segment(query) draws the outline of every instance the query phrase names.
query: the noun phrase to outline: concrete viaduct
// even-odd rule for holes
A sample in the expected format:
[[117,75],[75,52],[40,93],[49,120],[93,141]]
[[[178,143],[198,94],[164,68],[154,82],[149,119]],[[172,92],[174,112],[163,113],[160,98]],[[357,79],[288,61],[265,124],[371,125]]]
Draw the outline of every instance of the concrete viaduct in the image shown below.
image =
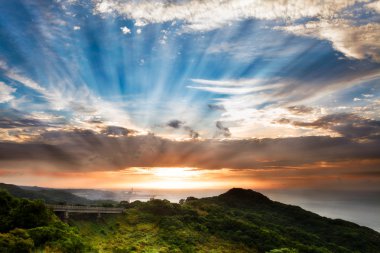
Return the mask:
[[64,214],[64,218],[66,221],[69,217],[69,213],[96,213],[98,218],[100,218],[102,213],[103,214],[119,214],[124,212],[125,210],[124,208],[106,207],[100,207],[82,206],[62,205],[46,205],[49,207],[55,212],[63,212]]

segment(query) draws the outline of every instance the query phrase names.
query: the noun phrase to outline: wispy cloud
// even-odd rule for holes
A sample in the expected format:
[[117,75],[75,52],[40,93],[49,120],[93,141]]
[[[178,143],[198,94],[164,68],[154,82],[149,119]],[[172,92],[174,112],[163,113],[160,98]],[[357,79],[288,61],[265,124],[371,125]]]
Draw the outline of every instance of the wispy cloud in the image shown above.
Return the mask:
[[209,85],[207,86],[200,86],[188,85],[187,88],[196,89],[211,92],[222,94],[238,95],[269,90],[271,90],[282,87],[284,85],[280,83],[272,84],[265,84],[268,82],[259,79],[237,80],[210,80],[196,79],[192,79],[193,83],[204,85]]
[[276,29],[283,30],[297,35],[313,37],[318,39],[330,41],[335,49],[350,58],[359,59],[364,59],[368,57],[380,63],[380,24],[373,23],[362,25],[353,25],[348,21],[339,19],[332,21],[312,21],[305,24],[285,26],[276,27]]
[[[370,23],[363,25],[351,24],[355,15],[365,15],[368,9],[378,10],[379,2],[377,1],[363,5],[364,1],[345,0],[333,1],[293,0],[284,2],[254,0],[246,1],[219,1],[215,0],[207,1],[194,0],[177,2],[160,0],[150,1],[145,0],[128,2],[117,0],[96,0],[93,13],[103,15],[116,14],[128,19],[133,19],[140,25],[180,21],[183,25],[183,30],[189,32],[206,31],[221,29],[234,23],[250,19],[299,22],[297,25],[286,25],[277,29],[285,30],[297,35],[308,36],[320,39],[331,41],[334,48],[349,57],[359,59],[370,57],[375,61],[379,61],[379,48],[378,39],[379,29],[378,24]],[[209,52],[236,52],[235,57],[244,58],[249,55],[261,54],[256,50],[252,50],[253,45],[249,45],[250,50],[241,50],[241,47],[247,48],[247,43],[222,43],[211,48]],[[258,44],[261,49],[267,51],[266,54],[270,54],[271,49],[262,44]],[[306,20],[312,18],[317,19],[317,21],[302,23],[302,19]],[[289,51],[283,50],[272,53],[278,55]],[[278,41],[272,41],[268,43],[283,43]],[[345,26],[347,29],[338,29]]]
[[378,13],[380,13],[380,1],[378,0],[373,2],[372,2],[365,5],[366,7],[375,11]]
[[351,138],[380,138],[380,121],[378,120],[369,119],[350,113],[341,113],[339,114],[333,114],[324,116],[314,121],[310,122],[306,122],[296,121],[292,122],[293,125],[303,127],[319,128],[328,129],[332,131],[336,132],[343,136]]
[[89,118],[98,117],[102,118],[104,124],[118,125],[136,128],[131,122],[127,114],[127,113],[111,102],[106,101],[97,96],[85,85],[74,85],[68,80],[61,80],[59,83],[49,84],[45,87],[20,73],[18,70],[10,68],[4,62],[1,67],[5,72],[6,77],[32,90],[45,100],[50,109],[59,113],[65,112],[65,117],[69,117],[68,120],[72,125],[74,127],[83,127],[92,128],[91,124],[88,124]]
[[13,99],[14,99],[14,95],[13,94],[16,90],[16,88],[11,87],[7,85],[3,82],[0,82],[0,103],[3,103],[8,102]]
[[222,1],[212,0],[207,2],[198,0],[184,1],[177,2],[160,0],[150,1],[143,0],[139,1],[128,2],[117,0],[96,0],[95,5],[94,12],[100,14],[108,14],[115,13],[143,24],[171,22],[178,20],[183,21],[186,29],[196,31],[205,31],[218,28],[222,28],[230,23],[242,20],[255,18],[260,19],[269,19],[295,20],[307,17],[313,17],[328,18],[333,16],[343,9],[353,5],[360,1],[345,0],[321,2],[310,0],[305,1],[301,0],[294,0],[285,2],[280,4],[275,1],[263,1],[259,0],[241,1]]

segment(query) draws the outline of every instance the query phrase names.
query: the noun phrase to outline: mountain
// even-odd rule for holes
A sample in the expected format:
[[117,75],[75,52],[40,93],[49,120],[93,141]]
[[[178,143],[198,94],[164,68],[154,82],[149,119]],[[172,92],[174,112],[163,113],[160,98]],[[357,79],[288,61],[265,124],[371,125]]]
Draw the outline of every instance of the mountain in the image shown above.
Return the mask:
[[56,204],[61,203],[79,205],[94,205],[107,203],[115,203],[117,202],[106,200],[90,200],[83,197],[80,197],[74,194],[64,190],[53,189],[49,188],[33,187],[19,186],[8,184],[0,183],[0,189],[5,189],[15,197],[31,199],[39,199],[43,200],[47,203],[52,204]]
[[198,199],[191,196],[177,204],[165,200],[153,199],[147,202],[136,201],[131,203],[122,202],[118,205],[125,207],[125,214],[104,214],[98,219],[96,214],[71,214],[67,225],[63,223],[41,201],[16,198],[0,190],[0,252],[71,252],[108,252],[112,253],[135,252],[205,252],[221,253],[226,252],[243,253],[380,253],[380,234],[373,230],[344,220],[326,218],[298,207],[273,201],[260,193],[250,190],[234,188],[218,196]]
[[85,241],[101,252],[268,252],[274,253],[297,252],[323,253],[332,252],[351,252],[376,253],[380,252],[380,234],[373,230],[342,220],[325,218],[296,206],[288,205],[273,201],[260,193],[254,191],[234,188],[219,196],[199,199],[190,197],[175,204],[165,200],[151,200],[147,202],[134,202],[127,205],[126,213],[120,216],[105,216],[102,220],[95,222],[90,218],[74,218],[69,222],[78,228]]

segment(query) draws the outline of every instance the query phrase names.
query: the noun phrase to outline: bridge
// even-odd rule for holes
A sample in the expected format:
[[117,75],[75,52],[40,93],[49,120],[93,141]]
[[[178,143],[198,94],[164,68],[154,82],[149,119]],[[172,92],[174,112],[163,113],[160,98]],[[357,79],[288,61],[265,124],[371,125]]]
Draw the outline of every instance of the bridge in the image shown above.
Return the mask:
[[64,214],[64,218],[67,219],[69,218],[69,213],[96,213],[98,218],[100,218],[102,213],[103,214],[119,214],[124,212],[125,210],[124,208],[106,207],[101,207],[83,206],[63,205],[48,205],[50,204],[46,205],[51,208],[54,212],[63,212]]

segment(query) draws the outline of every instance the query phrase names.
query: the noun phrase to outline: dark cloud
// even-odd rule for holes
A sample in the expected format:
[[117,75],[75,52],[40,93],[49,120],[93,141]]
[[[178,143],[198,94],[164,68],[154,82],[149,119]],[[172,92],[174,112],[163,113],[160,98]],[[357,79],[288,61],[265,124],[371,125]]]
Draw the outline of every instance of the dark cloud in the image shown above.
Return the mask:
[[186,127],[185,122],[178,120],[172,120],[167,123],[167,126],[171,127],[175,129],[178,129],[183,128],[188,134],[190,138],[195,139],[199,138],[199,133],[189,126],[187,126]]
[[185,123],[179,120],[172,120],[168,122],[167,125],[167,126],[177,129],[181,128],[184,124]]
[[[223,168],[240,169],[270,168],[285,166],[299,166],[319,162],[326,162],[380,159],[380,138],[373,138],[365,142],[357,141],[344,137],[335,137],[322,136],[266,139],[228,140],[203,140],[175,141],[149,135],[112,137],[86,130],[79,130],[70,132],[54,131],[43,133],[38,141],[26,143],[0,143],[0,166],[7,164],[6,168],[32,166],[38,170],[38,162],[30,163],[26,162],[31,160],[49,164],[49,169],[56,167],[60,169],[71,170],[118,170],[128,167],[163,167],[168,166],[179,167],[195,167],[209,169],[219,169]],[[70,167],[66,164],[76,164]]]
[[380,136],[380,121],[364,118],[355,114],[345,113],[338,114],[333,114],[324,116],[312,122],[306,122],[294,121],[292,124],[296,126],[305,127],[326,129],[334,131],[340,134],[345,137],[350,138],[371,138]]
[[117,126],[107,126],[103,131],[102,129],[101,133],[110,136],[127,136],[127,135],[135,133],[137,131],[132,130]]
[[48,144],[40,143],[18,143],[0,142],[0,162],[11,162],[13,161],[19,163],[19,162],[23,163],[25,161],[38,161],[42,162],[55,163],[52,167],[56,166],[59,167],[64,166],[63,169],[68,169],[72,165],[78,165],[77,162],[81,159],[74,159],[70,152],[65,151],[65,147],[61,145]]
[[97,124],[99,124],[104,123],[103,119],[101,117],[97,116],[94,116],[96,117],[92,117],[89,121],[88,119],[88,123]]
[[188,130],[189,137],[193,139],[195,139],[199,138],[199,133],[194,130],[190,127],[188,126],[184,126],[184,128],[187,132]]
[[292,121],[290,119],[282,118],[278,120],[277,120],[271,123],[286,124],[290,124]]
[[217,126],[218,131],[216,135],[218,136],[223,135],[225,137],[229,137],[231,136],[231,132],[230,132],[229,128],[225,127],[221,121],[217,121],[216,124],[216,128]]
[[26,118],[12,119],[8,118],[4,118],[0,117],[0,128],[6,128],[4,129],[11,128],[30,127],[49,127],[50,125],[43,122],[39,120],[30,118],[31,119]]
[[207,105],[210,110],[221,111],[226,111],[225,107],[222,105],[213,104],[209,104]]
[[72,102],[74,101],[70,102],[70,108],[74,111],[78,113],[89,114],[93,114],[97,112],[97,110],[92,106],[79,102]]
[[33,118],[28,115],[21,112],[17,110],[11,109],[7,110],[0,110],[0,128],[7,129],[15,128],[32,127],[51,127],[52,125],[46,122]]
[[315,110],[311,107],[309,107],[302,105],[298,105],[296,106],[290,106],[286,108],[291,112],[291,113],[299,115],[302,114],[309,114],[313,112]]

